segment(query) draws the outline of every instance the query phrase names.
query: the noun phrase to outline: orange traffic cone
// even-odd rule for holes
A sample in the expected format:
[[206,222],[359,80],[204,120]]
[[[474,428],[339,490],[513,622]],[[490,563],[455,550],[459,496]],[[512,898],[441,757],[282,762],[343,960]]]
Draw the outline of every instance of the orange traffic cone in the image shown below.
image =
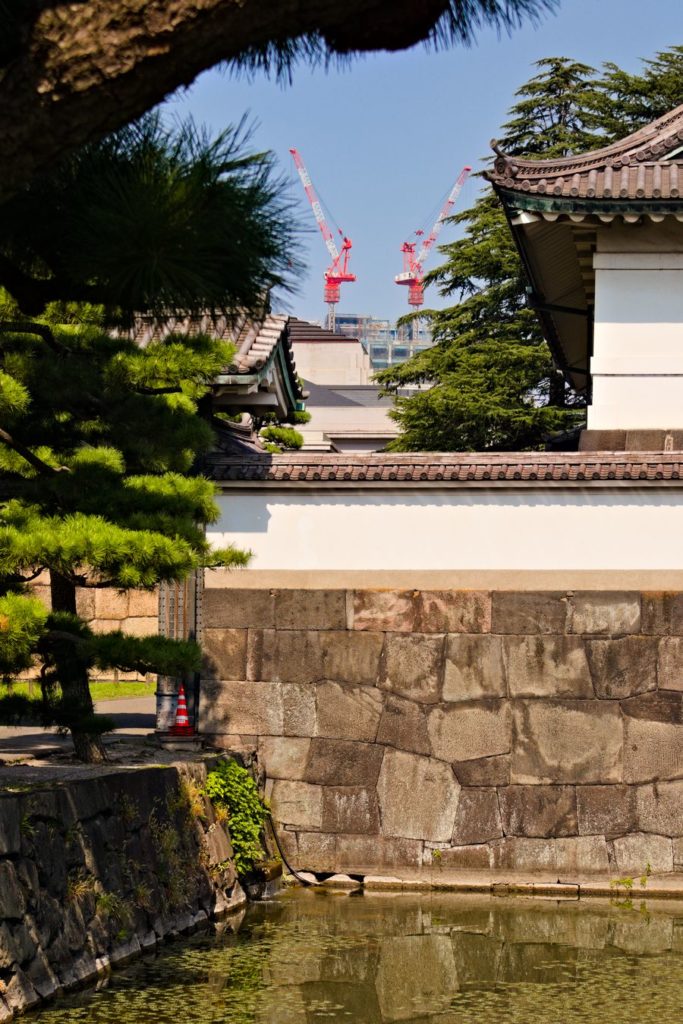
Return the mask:
[[181,682],[178,695],[178,700],[174,725],[169,730],[172,735],[181,736],[193,736],[195,732],[194,728],[190,725],[187,708],[186,698],[183,684]]

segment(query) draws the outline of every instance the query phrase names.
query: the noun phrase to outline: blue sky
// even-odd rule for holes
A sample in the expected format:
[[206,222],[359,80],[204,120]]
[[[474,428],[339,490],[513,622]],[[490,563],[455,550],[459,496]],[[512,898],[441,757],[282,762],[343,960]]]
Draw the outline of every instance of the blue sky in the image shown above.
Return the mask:
[[[250,81],[217,70],[209,71],[171,101],[171,109],[220,130],[246,113],[258,123],[253,144],[273,150],[296,195],[301,197],[301,215],[312,231],[301,236],[299,254],[308,268],[297,293],[279,304],[303,318],[319,319],[323,317],[322,278],[328,259],[288,154],[292,145],[301,151],[317,189],[341,228],[353,239],[352,267],[359,280],[344,287],[338,309],[394,318],[407,311],[406,290],[393,284],[393,276],[401,269],[400,244],[425,222],[449,189],[465,162],[478,166],[513,100],[514,91],[530,77],[532,62],[544,56],[568,56],[595,66],[609,60],[637,71],[640,58],[683,42],[682,0],[651,0],[645,9],[641,0],[562,0],[557,14],[546,16],[539,27],[526,26],[507,37],[484,31],[474,46],[433,53],[420,47],[397,54],[376,54],[357,59],[345,70],[295,68],[292,85],[281,85],[260,74]],[[458,206],[470,205],[478,186],[470,180],[463,191]],[[445,305],[433,288],[427,292],[426,305]],[[455,228],[445,226],[440,242],[455,238]],[[427,266],[438,263],[438,252]]]

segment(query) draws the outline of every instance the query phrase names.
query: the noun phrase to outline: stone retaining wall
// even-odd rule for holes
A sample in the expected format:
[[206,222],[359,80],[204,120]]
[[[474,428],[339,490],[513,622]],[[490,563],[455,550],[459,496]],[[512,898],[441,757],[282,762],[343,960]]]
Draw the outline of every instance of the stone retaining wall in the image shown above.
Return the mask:
[[28,783],[19,767],[12,768],[12,783],[22,792],[0,792],[0,1022],[68,988],[80,986],[107,974],[112,966],[148,950],[167,935],[191,929],[246,902],[233,868],[230,842],[209,801],[198,792],[206,777],[206,762],[180,766],[101,770],[63,769],[65,780],[39,784],[35,768]]
[[206,588],[203,609],[206,662],[200,697],[200,728],[221,747],[256,750],[268,776],[272,803],[289,857],[297,867],[317,871],[380,871],[438,863],[455,869],[489,871],[545,871],[567,880],[583,874],[622,876],[683,870],[683,593],[358,590],[249,590]]

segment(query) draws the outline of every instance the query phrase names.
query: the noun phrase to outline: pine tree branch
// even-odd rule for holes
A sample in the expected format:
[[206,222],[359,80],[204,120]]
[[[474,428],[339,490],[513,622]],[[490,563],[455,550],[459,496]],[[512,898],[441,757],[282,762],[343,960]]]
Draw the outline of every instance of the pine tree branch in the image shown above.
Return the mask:
[[173,394],[177,394],[182,393],[182,388],[178,386],[152,387],[141,386],[134,386],[132,389],[135,393],[147,396]]
[[48,325],[33,322],[19,321],[4,321],[0,320],[0,333],[19,333],[35,335],[41,337],[54,352],[60,354],[65,354],[69,350],[59,342]]
[[62,472],[72,472],[67,466],[52,467],[37,456],[27,447],[13,438],[9,433],[0,427],[0,443],[4,444],[22,457],[27,462],[31,465],[42,475],[50,475]]

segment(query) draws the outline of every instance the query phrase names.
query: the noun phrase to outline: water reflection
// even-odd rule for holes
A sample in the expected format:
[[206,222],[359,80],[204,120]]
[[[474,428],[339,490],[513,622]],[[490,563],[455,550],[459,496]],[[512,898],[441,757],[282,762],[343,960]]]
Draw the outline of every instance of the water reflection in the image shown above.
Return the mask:
[[611,904],[489,900],[457,895],[368,895],[356,897],[297,890],[273,902],[251,907],[239,934],[197,939],[164,950],[160,956],[115,975],[107,988],[61,1002],[37,1015],[42,1024],[133,1024],[322,1024],[385,1024],[402,1021],[414,1024],[564,1024],[571,1021],[623,1024],[680,1020],[683,1009],[683,906],[659,902]]

